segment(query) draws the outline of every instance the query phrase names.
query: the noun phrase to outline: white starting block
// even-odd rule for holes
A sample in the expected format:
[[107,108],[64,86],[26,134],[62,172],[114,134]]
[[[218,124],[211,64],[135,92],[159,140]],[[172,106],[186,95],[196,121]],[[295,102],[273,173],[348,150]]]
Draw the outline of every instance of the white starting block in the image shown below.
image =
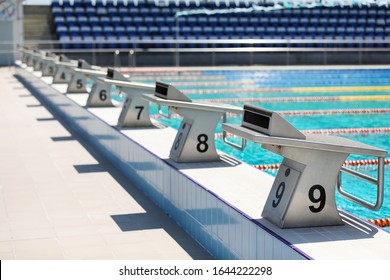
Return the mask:
[[26,64],[26,66],[29,61],[33,52],[33,50],[30,50],[30,49],[26,47],[22,47],[21,49],[20,47],[20,52],[22,53],[21,60],[22,64]]
[[75,68],[71,69],[71,78],[68,84],[67,93],[87,93],[86,84],[88,76],[89,77],[93,79],[95,79],[99,77],[103,77],[107,74],[103,71],[101,71],[101,68],[97,66],[92,66],[84,60],[79,59],[78,62],[77,68]]
[[[342,190],[339,184],[340,193],[347,198],[373,210],[377,210],[381,207],[383,199],[384,177],[384,159],[387,155],[387,151],[341,137],[319,135],[303,134],[274,112],[251,106],[245,105],[242,126],[227,124],[223,124],[223,130],[253,142],[261,144],[266,149],[284,157],[283,161],[278,172],[262,213],[263,217],[281,228],[287,228],[321,226],[339,225],[343,224],[338,212],[335,201],[335,190],[336,182],[340,172],[346,172],[352,175],[377,185],[377,202],[373,204],[351,195]],[[341,166],[350,154],[357,154],[378,157],[378,179],[373,178]]]
[[169,158],[177,162],[204,162],[219,161],[220,158],[216,151],[214,138],[216,128],[221,118],[226,119],[226,113],[230,112],[238,114],[242,114],[242,109],[238,107],[226,104],[218,105],[203,103],[198,103],[194,102],[170,84],[160,82],[156,82],[155,95],[144,95],[145,99],[160,105],[168,106],[168,109],[184,117],[183,118],[172,146]]
[[149,103],[143,98],[143,94],[154,93],[155,87],[151,85],[131,82],[123,75],[117,71],[111,68],[109,68],[107,72],[107,76],[104,81],[108,86],[114,85],[123,92],[127,95],[126,99],[123,105],[122,110],[118,119],[118,126],[123,127],[135,127],[139,126],[143,127],[152,126],[149,114]]
[[37,51],[32,57],[33,64],[32,66],[34,71],[42,71],[44,62],[44,58],[50,54],[47,52],[41,51]]
[[40,52],[37,50],[27,50],[26,52],[26,56],[25,60],[26,65],[30,67],[34,67],[34,66],[36,62],[38,53],[40,56]]
[[53,84],[60,83],[67,83],[70,81],[71,77],[71,73],[69,68],[73,68],[77,67],[78,63],[78,61],[68,59],[66,56],[62,55],[61,54],[58,62],[56,62],[56,67],[53,79]]
[[53,76],[55,72],[56,66],[56,64],[59,60],[59,56],[52,54],[47,53],[46,56],[47,57],[42,58],[42,62],[43,64],[41,68],[42,76],[42,77]]

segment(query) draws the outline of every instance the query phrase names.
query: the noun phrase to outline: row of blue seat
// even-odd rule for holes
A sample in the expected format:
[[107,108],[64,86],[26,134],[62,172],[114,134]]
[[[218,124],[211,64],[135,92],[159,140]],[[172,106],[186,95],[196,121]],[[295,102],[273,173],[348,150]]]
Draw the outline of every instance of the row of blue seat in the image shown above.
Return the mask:
[[111,25],[115,26],[122,25],[133,25],[137,26],[141,25],[152,26],[161,26],[166,25],[170,26],[178,24],[180,25],[193,27],[198,26],[202,27],[207,26],[241,26],[245,27],[250,26],[256,26],[260,25],[265,26],[304,26],[308,25],[317,26],[373,26],[390,26],[390,16],[388,19],[362,18],[355,19],[339,18],[310,18],[306,17],[284,18],[270,18],[264,17],[238,18],[233,16],[229,17],[185,17],[177,19],[178,18],[154,17],[143,17],[137,16],[133,17],[129,16],[124,17],[114,16],[110,17],[106,16],[99,17],[95,16],[88,17],[82,16],[78,17],[72,16],[66,17],[57,17],[53,19],[56,26],[68,26],[68,27],[76,25],[80,26],[89,25],[91,26],[96,25]]
[[165,27],[160,28],[156,27],[149,28],[143,27],[127,27],[129,28],[121,27],[113,28],[108,26],[106,27],[95,26],[93,27],[84,27],[80,29],[76,27],[69,30],[65,30],[60,27],[57,31],[61,38],[65,36],[125,36],[145,38],[148,37],[160,36],[163,38],[186,38],[190,36],[201,37],[207,38],[224,36],[230,38],[240,38],[244,37],[253,38],[263,38],[269,35],[277,35],[282,37],[295,38],[319,38],[340,36],[365,37],[371,37],[375,36],[380,37],[390,37],[390,28],[386,29],[370,29],[372,28],[363,29],[347,28],[341,27],[325,29],[320,29],[312,27],[305,28],[301,27],[296,29],[291,27],[286,28],[282,27],[265,28],[261,27],[256,29],[252,28],[228,28],[218,27],[214,28],[208,27],[204,29],[194,28],[195,29],[187,28],[178,29]]
[[[68,14],[58,15],[54,17],[55,26],[59,37],[90,36],[112,36],[143,37],[148,38],[159,36],[169,39],[178,37],[183,38],[191,37],[207,38],[218,37],[234,38],[251,37],[255,39],[270,36],[276,36],[288,38],[322,38],[327,37],[332,38],[338,36],[343,37],[347,36],[354,37],[376,37],[381,38],[390,36],[390,9],[379,8],[365,9],[349,8],[343,9],[337,8],[333,9],[327,8],[305,9],[287,9],[269,12],[251,13],[218,14],[211,16],[199,15],[175,18],[172,13],[178,7],[172,6],[168,8],[157,8],[154,2],[148,3],[142,2],[142,5],[127,8],[101,5],[90,9],[94,11],[95,15],[77,15],[76,10],[85,11],[84,6],[68,7],[56,7],[64,12],[66,9]],[[123,16],[113,13],[109,13],[109,9],[118,11],[122,8],[128,11],[137,11],[130,15]],[[171,11],[171,15],[161,16],[161,11]],[[98,10],[106,11],[104,15],[97,15]]]

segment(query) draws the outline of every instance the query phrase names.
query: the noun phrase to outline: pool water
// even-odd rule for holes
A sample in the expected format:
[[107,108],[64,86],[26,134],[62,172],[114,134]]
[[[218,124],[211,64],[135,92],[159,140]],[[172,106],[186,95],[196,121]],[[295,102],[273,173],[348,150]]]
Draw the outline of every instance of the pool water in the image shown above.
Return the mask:
[[[346,109],[361,109],[390,108],[390,69],[339,70],[214,70],[197,72],[192,75],[182,75],[180,80],[175,75],[163,77],[163,81],[171,83],[181,90],[189,97],[194,100],[232,104],[241,107],[245,104],[252,105],[275,111],[288,111]],[[359,128],[390,127],[390,111],[381,113],[359,114],[344,113],[330,114],[287,115],[282,116],[298,129],[302,130],[346,128]],[[217,149],[252,165],[280,163],[283,158],[261,148],[260,145],[248,142],[245,151],[238,151],[223,143],[222,139],[216,138]],[[364,219],[390,218],[390,165],[385,167],[385,193],[383,205],[379,211],[372,211],[351,202],[343,198],[336,192],[336,199],[338,207],[354,214]],[[349,192],[372,203],[376,201],[376,187],[370,184],[344,174],[343,179],[343,188]],[[368,144],[390,151],[390,133],[356,133],[337,135]],[[367,165],[358,167],[349,167],[376,178],[377,166]],[[141,73],[132,75],[139,82],[154,83],[153,74],[149,74],[144,80]],[[160,121],[175,128],[179,126],[181,118],[160,119]],[[241,117],[228,117],[228,123],[241,124]],[[361,159],[375,159],[357,155],[352,155],[346,160]],[[307,101],[301,97],[324,97],[323,99]],[[151,105],[151,114],[157,114],[157,106]],[[197,83],[193,83],[193,77],[198,75]],[[276,176],[276,170],[266,171]],[[222,132],[220,124],[216,132]],[[287,97],[291,99],[284,100],[280,97]],[[328,97],[337,97],[332,100]],[[386,230],[390,231],[389,226]]]

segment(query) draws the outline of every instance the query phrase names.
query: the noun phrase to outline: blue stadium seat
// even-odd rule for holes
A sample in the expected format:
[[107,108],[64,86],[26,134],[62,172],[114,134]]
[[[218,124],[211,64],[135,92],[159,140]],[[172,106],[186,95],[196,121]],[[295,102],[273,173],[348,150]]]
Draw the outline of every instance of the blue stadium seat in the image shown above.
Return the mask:
[[126,30],[124,26],[115,26],[114,30],[116,35],[118,36],[122,36],[126,34]]
[[96,16],[91,16],[89,17],[88,18],[89,24],[92,26],[99,25],[100,23],[100,21],[98,17]]
[[92,33],[94,37],[98,36],[102,36],[103,34],[103,28],[101,26],[97,25],[93,25],[92,28]]
[[101,16],[100,19],[100,24],[104,26],[109,25],[111,24],[111,20],[110,16]]
[[89,26],[89,21],[87,17],[85,16],[79,16],[81,17],[77,17],[77,21],[79,26],[81,27],[85,26]]
[[91,7],[93,6],[89,7],[86,7],[85,10],[85,14],[88,16],[96,16],[96,11],[95,7]]
[[82,36],[90,36],[92,34],[92,30],[90,26],[84,25],[86,26],[81,26],[80,28],[80,32]]
[[126,29],[127,34],[130,36],[136,36],[137,32],[137,28],[134,26],[127,26]]
[[65,26],[66,24],[65,17],[61,16],[58,16],[54,18],[55,27],[56,26]]
[[118,38],[118,42],[119,40],[118,44],[120,48],[127,48],[131,47],[129,43],[126,41],[129,41],[130,38],[125,34],[121,35],[119,35]]
[[68,31],[70,35],[70,36],[74,37],[72,36],[79,36],[80,34],[80,28],[77,26],[70,26],[68,30]]
[[159,31],[163,37],[165,37],[171,34],[170,28],[166,26],[160,26],[159,29]]
[[151,26],[149,27],[148,28],[148,34],[153,37],[156,36],[160,35],[160,31],[158,27],[156,26]]
[[57,34],[60,38],[64,36],[68,36],[68,28],[65,26],[58,26],[56,30]]
[[97,7],[96,10],[96,14],[99,16],[104,16],[108,15],[108,11],[107,11],[106,7]]
[[144,19],[144,24],[149,27],[153,26],[154,24],[154,18],[150,16],[146,16]]
[[73,0],[73,7],[84,7],[86,2],[90,2],[92,1],[78,0]]
[[66,21],[69,27],[70,26],[77,25],[77,21],[76,17],[72,16],[68,16],[67,18],[66,16]]
[[111,23],[114,27],[122,25],[122,18],[118,16],[114,16],[112,17],[111,18]]
[[106,37],[108,43],[108,47],[111,48],[118,48],[119,46],[118,42],[116,41],[118,40],[117,36],[113,35],[110,35]]
[[105,37],[101,35],[96,35],[98,36],[94,36],[95,46],[95,48],[104,48],[105,46],[106,39]]
[[126,26],[128,26],[132,25],[132,17],[128,16],[123,16],[122,19],[122,24]]
[[63,12],[62,7],[55,7],[53,8],[52,9],[52,13],[54,17],[63,16]]
[[137,27],[137,35],[141,37],[144,37],[148,35],[148,28],[144,26],[141,26]]
[[74,35],[76,36],[71,36],[72,48],[75,49],[80,49],[84,46],[82,41],[83,41],[82,37],[78,35]]
[[104,27],[103,25],[103,33],[106,37],[110,36],[114,34],[114,29],[113,27],[109,25],[105,25]]
[[127,7],[119,7],[118,10],[118,14],[121,16],[125,16],[129,15],[129,11]]
[[107,10],[107,15],[112,16],[117,16],[119,14],[117,8],[115,7],[108,7]]
[[84,16],[85,15],[85,11],[84,7],[75,7],[74,10],[74,15],[78,17],[80,16]]
[[54,8],[62,6],[61,5],[59,0],[52,0],[51,3],[51,7]]
[[61,43],[63,49],[68,49],[70,48],[70,44],[71,40],[69,36],[65,35],[63,37],[62,35],[59,39],[59,40]]

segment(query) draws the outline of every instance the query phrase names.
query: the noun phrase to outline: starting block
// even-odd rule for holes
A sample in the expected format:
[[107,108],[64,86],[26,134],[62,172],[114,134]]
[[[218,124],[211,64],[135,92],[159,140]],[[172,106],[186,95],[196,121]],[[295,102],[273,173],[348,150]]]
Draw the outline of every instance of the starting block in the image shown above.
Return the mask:
[[149,114],[149,103],[143,98],[143,94],[152,93],[154,92],[155,87],[151,85],[131,82],[130,83],[129,79],[114,69],[110,67],[107,72],[107,76],[104,82],[109,86],[113,85],[115,86],[127,95],[125,101],[123,105],[122,110],[118,119],[118,126],[123,127],[132,127],[141,126],[143,127],[152,126]]
[[242,109],[238,107],[226,104],[218,105],[194,102],[170,84],[160,82],[156,82],[155,92],[154,95],[147,94],[143,96],[147,100],[160,105],[168,106],[168,109],[184,117],[183,118],[172,146],[169,158],[177,162],[204,162],[219,161],[220,158],[216,150],[214,138],[216,127],[223,116],[226,120],[226,113],[230,112],[238,114],[242,114]]
[[60,61],[56,62],[56,67],[55,72],[53,78],[53,84],[60,83],[69,83],[69,82],[71,78],[70,68],[74,68],[78,66],[78,61],[68,59],[65,55],[60,55],[59,60]]
[[67,93],[87,93],[86,84],[88,76],[89,77],[93,79],[95,79],[99,77],[104,77],[106,73],[103,71],[101,71],[101,68],[96,66],[92,66],[84,60],[79,59],[78,62],[77,68],[75,68],[71,69],[71,76],[70,80],[68,84]]
[[[281,228],[288,228],[337,225],[343,224],[337,209],[335,199],[335,188],[340,172],[346,172],[359,178],[377,185],[377,202],[373,204],[353,196],[343,191],[339,183],[339,190],[341,195],[361,205],[374,210],[379,209],[383,201],[384,159],[387,155],[387,151],[341,137],[318,135],[304,134],[295,128],[276,113],[260,108],[246,105],[241,126],[229,124],[223,124],[223,130],[253,142],[261,144],[263,148],[275,153],[284,157],[283,161],[278,172],[262,213],[263,217]],[[378,179],[373,178],[342,166],[345,160],[351,154],[357,154],[378,157]]]

